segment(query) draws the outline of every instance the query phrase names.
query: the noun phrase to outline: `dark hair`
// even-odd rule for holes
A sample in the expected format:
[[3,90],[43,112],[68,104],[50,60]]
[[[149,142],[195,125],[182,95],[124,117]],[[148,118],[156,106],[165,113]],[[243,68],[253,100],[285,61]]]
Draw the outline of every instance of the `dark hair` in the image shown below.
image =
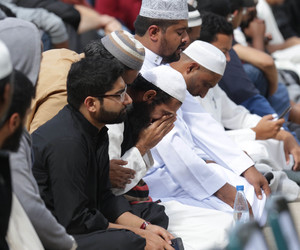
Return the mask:
[[5,121],[9,120],[9,119],[14,113],[18,113],[21,119],[25,117],[27,109],[30,108],[32,98],[35,96],[35,89],[32,82],[21,72],[17,70],[14,70],[14,87],[11,103],[7,113]]
[[178,23],[178,20],[172,20],[154,19],[138,15],[135,21],[134,25],[136,34],[141,37],[145,35],[146,32],[151,25],[155,25],[161,28],[163,32],[165,32],[167,28]]
[[231,13],[230,4],[230,0],[200,0],[202,1],[198,1],[198,3],[197,7],[201,14],[202,15],[207,12],[210,12],[226,17]]
[[217,15],[213,13],[205,13],[202,18],[202,23],[200,35],[199,41],[200,40],[210,43],[211,43],[217,40],[216,35],[218,34],[233,35],[233,29],[232,24],[229,23],[224,17]]
[[108,59],[113,61],[117,61],[121,64],[123,65],[125,71],[130,70],[132,69],[130,68],[121,62],[115,57],[105,48],[100,39],[98,39],[90,42],[84,47],[84,51],[85,57],[94,57],[94,56]]
[[102,57],[90,57],[92,56],[84,58],[77,62],[72,64],[67,79],[67,102],[78,110],[80,106],[84,101],[87,96],[96,96],[105,94],[108,91],[112,89],[115,82],[124,72],[124,68],[122,64],[117,60],[113,60]]
[[168,103],[171,99],[172,97],[168,94],[150,82],[145,79],[140,73],[135,80],[131,85],[128,85],[128,89],[129,87],[130,91],[141,92],[145,92],[149,90],[154,90],[156,91],[156,95],[152,101],[151,105],[153,106],[158,105],[162,103]]
[[240,10],[244,5],[244,4],[243,0],[230,0],[230,7],[231,13],[232,13],[237,10]]
[[0,79],[0,105],[2,105],[4,101],[4,90],[6,85],[9,84],[13,85],[13,74],[9,74],[9,75],[5,77],[2,79]]
[[89,57],[98,56],[103,57],[107,59],[111,59],[115,58],[104,46],[101,41],[101,39],[97,39],[90,42],[84,47],[83,51],[85,55],[85,57]]

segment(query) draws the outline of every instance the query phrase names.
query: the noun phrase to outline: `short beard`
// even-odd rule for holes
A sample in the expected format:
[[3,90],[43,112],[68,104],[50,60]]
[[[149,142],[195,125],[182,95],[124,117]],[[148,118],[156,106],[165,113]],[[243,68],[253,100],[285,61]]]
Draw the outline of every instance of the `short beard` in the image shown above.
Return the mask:
[[101,106],[99,114],[100,114],[98,118],[98,122],[100,122],[106,124],[114,124],[121,123],[125,120],[127,113],[127,107],[126,107],[119,112],[120,113],[115,112],[111,112],[104,109],[103,106]]
[[13,152],[17,152],[19,148],[21,138],[23,130],[23,126],[21,123],[18,128],[15,130],[13,134],[12,134],[4,140],[3,144],[1,149],[3,150],[7,150]]

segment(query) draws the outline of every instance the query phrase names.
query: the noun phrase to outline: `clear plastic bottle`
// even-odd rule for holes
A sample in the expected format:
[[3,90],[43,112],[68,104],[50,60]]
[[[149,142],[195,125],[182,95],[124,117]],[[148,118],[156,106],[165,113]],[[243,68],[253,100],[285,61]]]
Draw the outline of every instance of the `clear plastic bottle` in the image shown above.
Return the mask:
[[247,200],[244,193],[244,186],[242,185],[238,185],[240,186],[236,186],[237,193],[236,194],[234,205],[234,220],[237,222],[241,223],[245,223],[249,221],[249,210]]

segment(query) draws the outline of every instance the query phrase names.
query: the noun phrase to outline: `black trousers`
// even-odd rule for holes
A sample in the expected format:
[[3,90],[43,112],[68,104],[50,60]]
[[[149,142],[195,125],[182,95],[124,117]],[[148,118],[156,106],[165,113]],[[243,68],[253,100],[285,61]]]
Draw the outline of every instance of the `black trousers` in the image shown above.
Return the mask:
[[77,235],[73,235],[78,245],[77,250],[97,250],[101,249],[106,250],[135,250],[144,250],[147,241],[143,238],[128,230],[122,229],[110,229],[108,230],[104,230],[96,231],[92,233],[88,234]]
[[149,202],[143,202],[145,203],[140,203],[132,205],[131,204],[132,209],[132,213],[139,217],[144,219],[144,220],[149,222],[152,224],[160,226],[166,229],[168,228],[169,219],[167,215],[165,213],[165,207],[157,203]]
[[[106,250],[116,250],[120,249],[125,250],[137,250],[144,249],[146,244],[145,239],[128,230],[122,229],[111,229],[107,230],[101,230],[93,232],[93,233],[77,235],[73,235],[78,245],[78,250],[97,250],[101,249]],[[152,224],[158,225],[166,229],[167,229],[169,220],[168,217],[164,212],[165,208],[159,204],[150,202],[142,203],[131,205],[132,209],[132,213],[139,217],[144,219]]]

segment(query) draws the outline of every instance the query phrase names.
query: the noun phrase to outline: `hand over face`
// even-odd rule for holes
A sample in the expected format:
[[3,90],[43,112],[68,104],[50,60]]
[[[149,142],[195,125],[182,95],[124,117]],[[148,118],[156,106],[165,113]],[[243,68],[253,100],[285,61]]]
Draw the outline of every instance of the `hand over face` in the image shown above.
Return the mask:
[[158,144],[165,135],[170,132],[173,127],[174,127],[174,123],[176,119],[176,116],[170,115],[166,115],[151,124],[145,129],[141,131],[138,142],[137,141],[136,146],[139,150],[141,154],[142,155],[143,155],[149,150]]

